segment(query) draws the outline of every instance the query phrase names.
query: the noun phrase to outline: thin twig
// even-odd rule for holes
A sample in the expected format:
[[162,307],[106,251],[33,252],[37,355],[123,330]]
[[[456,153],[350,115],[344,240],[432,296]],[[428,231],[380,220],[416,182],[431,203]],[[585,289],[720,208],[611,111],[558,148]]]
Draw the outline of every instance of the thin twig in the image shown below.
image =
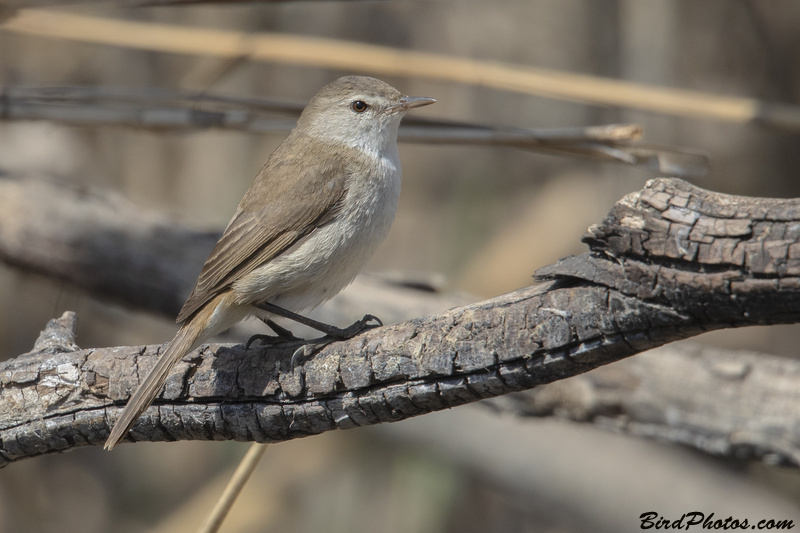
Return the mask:
[[235,471],[213,509],[206,519],[202,526],[198,529],[198,533],[216,533],[219,529],[235,501],[266,451],[268,444],[252,443],[237,467]]
[[[292,128],[303,107],[300,103],[193,92],[168,91],[150,88],[50,87],[44,88],[14,87],[4,89],[0,95],[0,119],[15,120],[47,120],[82,126],[125,126],[161,131],[216,128],[260,133],[286,131]],[[706,155],[682,148],[640,143],[642,128],[633,124],[615,124],[599,126],[547,129],[518,128],[414,117],[401,126],[399,138],[405,142],[466,145],[499,146],[572,156],[588,157],[593,159],[646,167],[655,172],[681,177],[698,177],[707,173],[709,165]]]

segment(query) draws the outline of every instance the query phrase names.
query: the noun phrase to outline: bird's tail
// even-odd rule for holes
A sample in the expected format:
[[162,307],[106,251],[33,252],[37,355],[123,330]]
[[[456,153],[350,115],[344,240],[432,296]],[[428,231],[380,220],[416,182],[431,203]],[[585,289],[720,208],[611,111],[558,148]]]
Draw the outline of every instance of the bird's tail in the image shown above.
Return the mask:
[[200,338],[205,329],[203,324],[198,324],[199,320],[188,320],[180,329],[159,358],[155,366],[129,400],[121,416],[117,421],[104,446],[107,451],[113,449],[124,437],[139,417],[151,404],[158,394],[170,371],[179,360],[194,347],[201,342]]

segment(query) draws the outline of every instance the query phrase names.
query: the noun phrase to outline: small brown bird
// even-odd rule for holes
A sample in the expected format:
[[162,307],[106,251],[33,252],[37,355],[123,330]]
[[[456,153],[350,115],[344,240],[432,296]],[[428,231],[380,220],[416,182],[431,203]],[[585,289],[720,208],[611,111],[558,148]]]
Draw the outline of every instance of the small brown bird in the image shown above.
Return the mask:
[[400,191],[401,171],[396,140],[400,120],[409,109],[434,103],[432,98],[406,96],[382,81],[370,77],[346,76],[326,85],[309,101],[293,131],[268,159],[245,194],[229,224],[204,265],[193,290],[177,317],[180,329],[138,389],[134,392],[104,446],[109,451],[124,437],[145,409],[153,402],[174,365],[190,350],[252,314],[262,319],[281,334],[271,317],[284,316],[313,327],[332,337],[348,338],[362,331],[372,317],[368,315],[348,328],[341,329],[308,319],[297,313],[311,309],[332,297],[352,281],[387,234],[395,214]]

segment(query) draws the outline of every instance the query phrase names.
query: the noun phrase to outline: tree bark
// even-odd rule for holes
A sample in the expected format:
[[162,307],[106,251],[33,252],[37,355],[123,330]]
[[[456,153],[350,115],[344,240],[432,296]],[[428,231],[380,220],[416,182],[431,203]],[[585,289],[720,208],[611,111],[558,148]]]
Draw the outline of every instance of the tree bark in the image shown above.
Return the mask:
[[[592,251],[538,270],[537,278],[548,282],[482,302],[372,330],[349,341],[333,343],[292,368],[291,357],[299,342],[247,350],[240,346],[202,347],[185,358],[171,375],[161,396],[134,427],[129,440],[222,439],[280,441],[322,432],[399,420],[564,379],[671,341],[718,328],[796,322],[800,313],[798,293],[800,201],[738,197],[709,192],[676,179],[657,179],[619,201],[603,222],[590,228],[584,238]],[[161,346],[74,350],[68,340],[3,363],[0,367],[0,453],[3,463],[83,445],[101,444],[128,396],[157,358]],[[779,427],[781,447],[797,449],[796,418]],[[752,455],[776,457],[767,439],[761,438],[762,447],[752,447]],[[794,452],[777,454],[781,462],[795,462]],[[65,325],[54,322],[50,329],[64,329]]]
[[604,429],[637,437],[654,439],[688,446],[706,453],[733,459],[761,460],[767,464],[800,465],[800,434],[797,430],[797,422],[800,418],[800,361],[761,353],[718,349],[687,341],[660,347],[573,378],[492,400],[496,409],[522,416],[551,417],[592,424]]

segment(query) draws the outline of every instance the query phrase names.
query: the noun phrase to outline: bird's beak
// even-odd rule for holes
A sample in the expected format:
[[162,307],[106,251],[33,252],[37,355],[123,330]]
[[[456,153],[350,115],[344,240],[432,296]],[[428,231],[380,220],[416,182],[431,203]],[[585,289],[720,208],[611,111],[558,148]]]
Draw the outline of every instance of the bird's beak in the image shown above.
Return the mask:
[[436,102],[436,99],[425,97],[419,97],[403,96],[396,105],[392,106],[391,110],[396,112],[405,111],[414,108],[431,104]]

